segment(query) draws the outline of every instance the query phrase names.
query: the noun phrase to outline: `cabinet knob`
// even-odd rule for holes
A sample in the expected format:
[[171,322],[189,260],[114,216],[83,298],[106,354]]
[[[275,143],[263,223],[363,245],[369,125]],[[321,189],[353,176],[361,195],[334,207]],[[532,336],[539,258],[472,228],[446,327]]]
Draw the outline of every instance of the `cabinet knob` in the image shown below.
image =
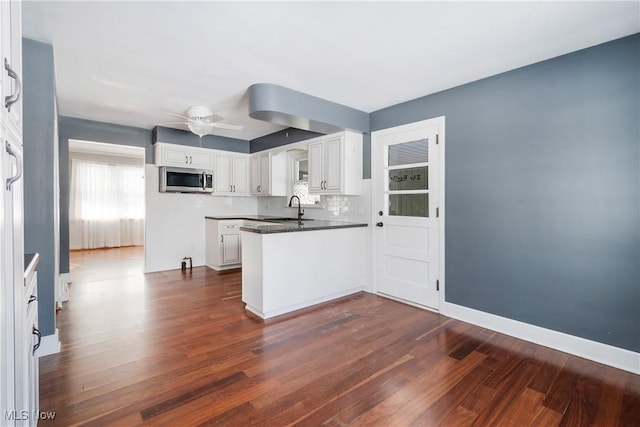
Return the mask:
[[377,222],[376,225],[378,227],[383,227],[383,222]]

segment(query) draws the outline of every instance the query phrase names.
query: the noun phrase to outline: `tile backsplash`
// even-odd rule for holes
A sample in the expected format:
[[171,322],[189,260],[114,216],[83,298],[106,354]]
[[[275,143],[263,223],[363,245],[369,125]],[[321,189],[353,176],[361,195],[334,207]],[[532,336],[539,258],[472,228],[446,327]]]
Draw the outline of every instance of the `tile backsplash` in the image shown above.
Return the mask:
[[[322,196],[319,207],[304,208],[305,212],[304,217],[313,219],[324,220],[331,220],[370,223],[371,201],[371,179],[363,180],[362,194],[358,196]],[[297,207],[288,208],[287,204],[289,200],[285,197],[258,197],[258,214],[262,215],[295,217],[297,211]]]

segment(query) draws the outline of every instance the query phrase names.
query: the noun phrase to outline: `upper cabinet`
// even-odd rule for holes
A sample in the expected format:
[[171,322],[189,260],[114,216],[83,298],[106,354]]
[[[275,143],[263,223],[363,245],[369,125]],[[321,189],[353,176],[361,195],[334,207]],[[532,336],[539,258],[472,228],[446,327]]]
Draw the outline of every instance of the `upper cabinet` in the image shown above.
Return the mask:
[[362,190],[362,135],[351,130],[315,138],[309,141],[308,149],[309,161],[309,194],[344,195],[360,195]]
[[154,164],[161,166],[172,166],[199,169],[210,170],[214,170],[214,151],[209,149],[171,144],[163,143],[154,143]]
[[286,153],[273,154],[269,152],[263,152],[251,156],[250,177],[250,191],[252,195],[283,196],[287,196],[286,173]]
[[234,154],[226,152],[217,152],[215,155],[215,166],[214,171],[215,175],[214,184],[214,194],[235,195],[249,195],[249,173],[248,168],[249,160],[249,156],[245,154]]
[[0,117],[10,131],[17,137],[20,142],[22,141],[22,56],[21,1],[0,1],[0,41],[2,56],[0,60],[2,64],[2,77],[0,81],[2,97],[2,112]]

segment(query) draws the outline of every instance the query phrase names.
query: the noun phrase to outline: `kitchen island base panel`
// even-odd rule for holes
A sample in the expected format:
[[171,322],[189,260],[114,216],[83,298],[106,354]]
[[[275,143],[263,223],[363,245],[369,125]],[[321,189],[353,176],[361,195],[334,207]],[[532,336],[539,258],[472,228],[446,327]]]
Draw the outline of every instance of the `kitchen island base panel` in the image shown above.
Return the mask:
[[225,266],[219,267],[221,266],[216,266],[208,264],[206,264],[206,267],[210,268],[216,271],[223,271],[228,270],[241,268],[242,266],[241,264],[237,264],[229,266]]
[[283,307],[277,310],[268,312],[263,312],[258,309],[247,304],[245,306],[246,310],[263,319],[269,319],[281,315],[291,313],[295,311],[307,308],[336,299],[356,294],[363,291],[363,287],[358,287],[342,292],[325,296],[316,300],[310,301],[305,301],[297,305],[287,307]]
[[264,319],[269,318],[364,290],[367,286],[365,263],[367,228],[347,228],[343,229],[322,230],[299,233],[285,233],[263,234],[241,231],[243,244],[242,257],[242,298],[248,310]]

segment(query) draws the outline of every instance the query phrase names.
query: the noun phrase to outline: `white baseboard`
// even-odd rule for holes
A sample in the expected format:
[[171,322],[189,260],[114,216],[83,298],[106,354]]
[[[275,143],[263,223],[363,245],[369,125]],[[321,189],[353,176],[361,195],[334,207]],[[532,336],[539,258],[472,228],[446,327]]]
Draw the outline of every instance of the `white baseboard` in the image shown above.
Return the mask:
[[36,352],[36,356],[40,357],[58,353],[61,345],[58,336],[58,329],[56,328],[54,334],[48,335],[42,337],[40,346]]
[[283,308],[280,308],[266,312],[264,312],[246,303],[245,304],[245,309],[263,319],[269,319],[283,314],[287,314],[300,309],[306,308],[329,301],[340,298],[360,292],[364,290],[362,286],[350,289],[310,300]]
[[635,352],[544,328],[454,304],[445,302],[441,308],[440,313],[447,316],[537,344],[548,347],[567,353],[640,375],[640,353]]
[[72,281],[72,277],[70,272],[68,273],[61,273],[59,276],[59,284],[58,299],[57,304],[58,308],[62,308],[62,303],[68,301],[69,301],[69,293],[68,286]]

